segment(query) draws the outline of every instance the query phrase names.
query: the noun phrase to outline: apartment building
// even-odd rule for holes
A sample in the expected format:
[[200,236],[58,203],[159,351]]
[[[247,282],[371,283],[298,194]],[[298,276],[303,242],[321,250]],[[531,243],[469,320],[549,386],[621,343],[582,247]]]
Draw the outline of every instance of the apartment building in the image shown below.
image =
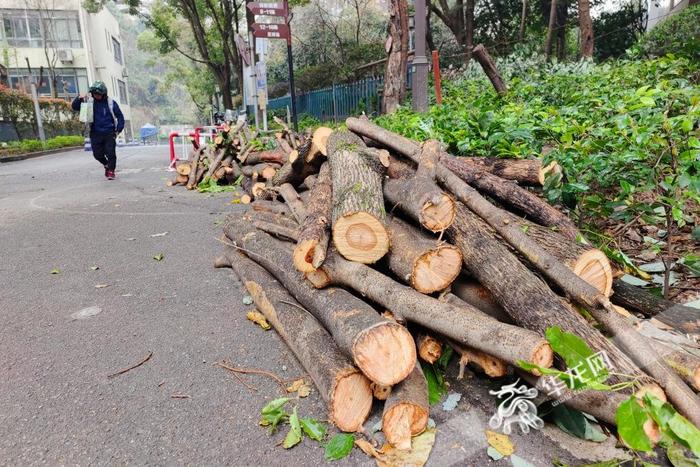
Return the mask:
[[[3,0],[0,4],[0,62],[6,68],[8,85],[14,88],[28,90],[30,73],[36,81],[43,66],[42,80],[38,87],[39,94],[46,97],[55,96],[65,99],[72,99],[78,94],[87,94],[89,83],[100,79],[107,85],[110,95],[118,101],[127,121],[125,131],[127,140],[133,136],[129,97],[127,71],[118,22],[106,7],[97,13],[89,13],[82,7],[82,0]],[[50,76],[50,69],[54,70],[56,76],[55,85]]]

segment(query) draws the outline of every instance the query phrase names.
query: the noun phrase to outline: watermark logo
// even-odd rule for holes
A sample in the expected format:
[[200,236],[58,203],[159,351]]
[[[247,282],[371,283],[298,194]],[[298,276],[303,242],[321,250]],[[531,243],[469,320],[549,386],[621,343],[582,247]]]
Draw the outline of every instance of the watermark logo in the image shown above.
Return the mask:
[[541,429],[544,425],[544,421],[537,416],[537,409],[532,401],[538,394],[537,388],[529,388],[523,384],[518,387],[519,379],[514,383],[503,386],[498,391],[489,391],[490,394],[494,395],[499,399],[503,399],[499,405],[496,414],[493,415],[489,421],[489,426],[493,429],[499,429],[507,435],[512,433],[512,425],[517,425],[523,433],[529,433],[530,429]]

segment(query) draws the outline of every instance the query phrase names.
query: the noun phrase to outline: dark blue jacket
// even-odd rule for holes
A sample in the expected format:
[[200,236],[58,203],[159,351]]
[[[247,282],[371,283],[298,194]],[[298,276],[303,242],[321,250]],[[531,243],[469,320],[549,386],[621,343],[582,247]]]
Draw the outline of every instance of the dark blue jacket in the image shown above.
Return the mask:
[[[108,134],[116,132],[119,133],[123,130],[125,123],[123,114],[117,102],[113,100],[113,111],[117,121],[116,126],[109,108],[107,95],[100,100],[93,100],[93,121],[90,126],[91,133],[104,134]],[[83,102],[83,97],[77,96],[72,103],[72,109],[79,112],[81,102]]]

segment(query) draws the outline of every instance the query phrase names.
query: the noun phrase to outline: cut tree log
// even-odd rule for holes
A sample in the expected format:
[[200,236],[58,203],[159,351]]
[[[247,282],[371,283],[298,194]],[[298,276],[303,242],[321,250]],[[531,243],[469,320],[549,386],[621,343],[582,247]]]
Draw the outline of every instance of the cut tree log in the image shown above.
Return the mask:
[[187,184],[188,180],[189,179],[187,175],[178,174],[175,180],[179,185],[183,185]]
[[311,140],[309,139],[299,146],[299,149],[294,151],[289,155],[287,160],[284,164],[277,172],[271,181],[272,186],[278,186],[284,183],[289,183],[296,187],[309,175],[317,173],[321,162],[321,158],[317,158],[306,164],[305,159],[311,148]]
[[209,179],[219,167],[223,159],[226,155],[227,151],[223,148],[219,149],[214,149],[214,157],[210,164],[208,169],[204,177]]
[[359,431],[370,412],[372,404],[372,394],[369,381],[350,361],[340,350],[329,334],[315,318],[304,310],[279,282],[274,279],[266,270],[241,253],[229,248],[226,255],[230,265],[243,283],[258,309],[275,329],[300,362],[311,378],[328,407],[329,418],[340,430],[350,432]]
[[479,63],[499,95],[505,95],[507,92],[507,88],[496,67],[495,63],[486,49],[482,44],[478,44],[472,51],[472,55]]
[[389,160],[389,165],[387,168],[387,176],[391,179],[400,179],[409,178],[415,175],[416,169],[415,164],[409,161],[403,160],[390,155]]
[[299,224],[303,223],[307,216],[307,211],[302,200],[297,192],[291,184],[286,183],[279,186],[278,190],[280,195],[288,206],[293,216]]
[[[465,267],[473,277],[486,287],[491,293],[493,298],[513,319],[519,325],[544,335],[549,327],[556,326],[581,338],[596,352],[605,351],[611,363],[614,372],[640,378],[644,382],[651,381],[630,359],[597,330],[590,325],[579,313],[561,299],[540,279],[516,258],[507,247],[496,239],[491,230],[480,218],[459,203],[455,223],[448,229],[448,233],[462,253]],[[612,378],[616,382],[620,382],[618,378]]]
[[457,277],[461,271],[462,261],[461,253],[452,245],[440,242],[394,216],[387,216],[387,228],[390,235],[391,249],[387,256],[387,262],[389,269],[401,279],[418,291],[427,294],[446,289]]
[[511,207],[542,225],[555,228],[563,235],[573,240],[579,236],[578,230],[569,217],[533,193],[519,186],[515,182],[503,179],[472,166],[458,163],[457,158],[449,157],[442,157],[441,161],[444,167],[452,172],[465,182],[503,204]]
[[[461,300],[482,311],[492,317],[502,322],[513,323],[512,319],[495,300],[492,294],[487,288],[475,281],[460,276],[452,285],[451,290],[453,294]],[[448,303],[453,303],[450,299],[450,294],[446,294],[445,298]]]
[[339,252],[348,259],[368,264],[374,263],[385,255],[389,249],[389,237],[384,224],[386,214],[382,189],[382,181],[386,166],[381,164],[371,149],[367,149],[360,138],[348,131],[335,131],[328,137],[328,156],[331,172],[333,206],[332,213],[332,239]]
[[192,167],[191,162],[182,162],[178,164],[177,163],[176,170],[178,174],[183,176],[187,176],[190,174]]
[[486,353],[469,347],[462,344],[451,341],[450,343],[456,352],[460,355],[458,379],[463,379],[465,369],[468,364],[472,364],[476,368],[490,377],[495,378],[506,376],[508,371],[506,363],[501,360]]
[[263,162],[276,163],[282,165],[286,162],[287,158],[287,153],[280,148],[276,148],[272,150],[253,152],[249,153],[245,161],[246,165],[255,165]]
[[416,360],[415,344],[411,335],[403,326],[381,317],[372,307],[345,290],[338,288],[330,288],[319,291],[315,289],[294,269],[291,259],[291,248],[267,234],[259,231],[250,232],[250,228],[238,223],[229,223],[224,229],[227,237],[251,256],[255,257],[256,261],[278,279],[296,299],[328,329],[341,349],[346,352],[369,379],[382,385],[393,385],[406,378],[412,370]]
[[606,296],[610,296],[612,292],[613,274],[610,262],[605,253],[589,245],[583,244],[575,240],[570,240],[553,230],[513,216],[513,221],[521,224],[521,229],[526,235],[534,240],[549,253],[567,266],[577,275]]
[[419,334],[417,340],[418,356],[424,361],[431,364],[435,363],[439,359],[442,354],[442,343],[431,335],[427,334]]
[[305,162],[310,162],[320,156],[318,155],[326,156],[328,155],[327,148],[327,140],[333,130],[327,127],[319,127],[314,132],[311,139],[311,146],[305,158]]
[[416,363],[415,368],[405,380],[393,387],[390,395],[386,400],[382,416],[382,429],[388,442],[397,449],[406,450],[411,448],[411,437],[422,433],[427,426],[429,414],[428,391],[427,382],[419,364]]
[[345,260],[335,250],[330,250],[327,259],[314,276],[307,275],[307,279],[317,286],[324,286],[330,283],[351,288],[375,302],[392,311],[396,316],[418,324],[425,328],[444,335],[460,342],[490,353],[512,364],[522,359],[548,368],[552,364],[553,354],[549,344],[538,334],[521,328],[499,322],[487,316],[482,312],[467,305],[458,307],[437,300],[414,290],[395,281],[379,272],[360,263]]
[[449,156],[458,164],[472,165],[481,170],[497,176],[504,179],[510,180],[529,185],[543,185],[548,174],[553,173],[561,173],[561,168],[558,163],[554,161],[544,167],[541,159],[506,159],[487,157],[461,157]]
[[293,260],[296,270],[303,272],[312,272],[322,264],[325,258],[330,238],[330,230],[332,211],[332,185],[329,163],[324,163],[321,167],[316,181],[312,189],[309,201],[307,205],[307,216],[302,223],[299,238],[293,254]]
[[648,318],[652,317],[684,333],[700,336],[700,310],[686,306],[655,296],[643,289],[627,283],[620,279],[616,279],[613,284],[613,293],[611,300],[617,304],[638,312]]
[[[388,179],[384,185],[384,195],[391,206],[404,212],[432,232],[439,232],[444,230],[454,221],[455,209],[455,203],[453,198],[443,192],[434,181],[436,168],[439,158],[440,146],[437,141],[428,141],[422,146],[421,160],[414,176],[408,178]],[[403,168],[403,174],[407,173],[409,169]],[[389,166],[393,165],[390,159]]]
[[[700,403],[693,392],[659,357],[657,353],[649,350],[644,337],[631,328],[624,318],[616,313],[610,300],[585,281],[581,279],[532,240],[510,221],[507,214],[490,203],[474,189],[461,180],[441,163],[437,170],[438,181],[450,191],[453,195],[481,217],[545,276],[562,290],[575,302],[586,308],[593,318],[610,334],[616,339],[616,344],[624,350],[638,365],[646,370],[662,387],[678,411],[700,427]],[[415,162],[419,160],[419,154],[415,149],[415,143],[396,134],[383,129],[367,121],[349,117],[345,123],[351,131],[370,137],[381,144],[409,157]]]
[[188,177],[188,181],[186,187],[189,190],[193,189],[197,183],[195,179],[198,171],[198,165],[203,153],[203,149],[199,149],[193,152],[193,158],[190,164],[191,169]]

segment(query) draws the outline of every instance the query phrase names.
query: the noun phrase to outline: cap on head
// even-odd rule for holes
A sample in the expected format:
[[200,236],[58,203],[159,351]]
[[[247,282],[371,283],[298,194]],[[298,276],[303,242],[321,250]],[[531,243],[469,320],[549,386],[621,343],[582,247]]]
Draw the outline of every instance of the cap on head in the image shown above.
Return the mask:
[[101,81],[97,79],[89,88],[89,92],[95,94],[107,95],[107,88],[105,84]]

